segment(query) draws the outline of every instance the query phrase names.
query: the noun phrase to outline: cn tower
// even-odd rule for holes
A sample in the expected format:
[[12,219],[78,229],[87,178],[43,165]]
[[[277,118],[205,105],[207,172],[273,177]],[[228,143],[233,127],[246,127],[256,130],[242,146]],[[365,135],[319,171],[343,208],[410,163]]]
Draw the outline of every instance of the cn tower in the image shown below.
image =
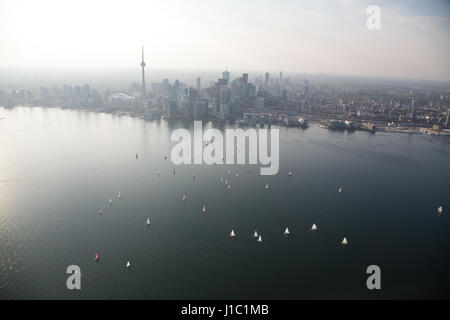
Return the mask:
[[145,69],[146,63],[144,61],[144,47],[142,44],[142,60],[141,64],[142,72],[142,96],[144,97],[146,93],[145,76]]

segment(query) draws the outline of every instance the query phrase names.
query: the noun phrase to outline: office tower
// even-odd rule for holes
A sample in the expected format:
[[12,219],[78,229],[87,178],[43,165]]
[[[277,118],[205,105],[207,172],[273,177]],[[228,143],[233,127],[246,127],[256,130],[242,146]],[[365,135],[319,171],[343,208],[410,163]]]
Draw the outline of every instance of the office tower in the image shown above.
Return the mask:
[[199,100],[200,97],[199,92],[198,90],[191,87],[189,88],[187,93],[189,98],[189,102],[192,103]]
[[215,83],[216,102],[216,109],[215,107],[216,112],[220,112],[220,108],[221,100],[220,95],[221,97],[221,88],[222,86],[226,86],[228,83],[226,79],[219,79],[217,83]]
[[416,113],[416,111],[415,102],[413,98],[411,101],[411,107],[412,111],[411,116],[413,122],[415,121]]
[[169,118],[172,117],[176,116],[178,109],[178,105],[176,101],[170,101],[170,99],[167,103],[167,115]]
[[226,84],[229,84],[230,80],[230,71],[229,73],[226,69],[226,71],[224,71],[222,75],[222,80],[223,78],[226,82]]
[[255,85],[251,83],[249,83],[248,86],[248,93],[249,103],[250,107],[254,107],[256,102],[257,89]]
[[450,108],[447,109],[447,114],[445,124],[445,126],[448,126],[449,124],[450,110]]
[[228,104],[228,103],[230,100],[230,91],[227,85],[222,85],[220,88],[220,105]]
[[199,77],[197,77],[196,82],[196,86],[197,90],[200,90],[201,88],[201,78]]
[[280,86],[282,84],[283,78],[283,73],[284,72],[280,71]]
[[199,118],[204,117],[207,115],[208,111],[208,101],[207,99],[204,99],[194,102],[193,111],[194,118]]
[[304,81],[305,87],[304,91],[305,89],[304,95],[307,96],[309,92],[309,84],[308,80],[306,80]]
[[266,71],[265,78],[265,85],[268,86],[270,81],[270,74],[267,72]]
[[247,98],[248,96],[248,74],[243,74],[242,78],[241,79],[241,97],[243,98]]
[[141,63],[142,73],[142,96],[145,96],[146,92],[145,77],[145,69],[146,63],[144,61],[144,48],[142,44],[142,59]]

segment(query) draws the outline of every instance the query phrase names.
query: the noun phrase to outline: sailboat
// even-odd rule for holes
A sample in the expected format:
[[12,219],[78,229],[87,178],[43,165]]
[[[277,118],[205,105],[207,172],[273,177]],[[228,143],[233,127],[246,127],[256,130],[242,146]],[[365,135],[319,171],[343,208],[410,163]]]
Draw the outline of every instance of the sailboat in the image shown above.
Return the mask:
[[231,187],[230,183],[229,185],[228,183],[228,189],[232,188]]
[[293,174],[291,170],[290,169],[289,173],[290,178]]
[[227,185],[228,184],[228,180],[225,180],[225,184]]
[[230,237],[236,237],[236,235],[233,229],[230,234]]
[[158,168],[157,172],[157,176],[160,176],[160,170]]
[[224,178],[222,176],[220,179],[220,182],[223,182],[224,180]]
[[206,205],[204,205],[202,209],[202,211],[204,214],[207,210],[206,209]]
[[110,206],[112,203],[112,199],[110,197],[109,202]]
[[128,260],[127,262],[126,267],[128,270],[131,266],[130,262]]
[[265,189],[268,190],[269,188],[269,184],[266,184]]
[[262,236],[260,235],[257,241],[257,242],[262,243]]
[[102,209],[101,211],[100,209],[98,212],[99,215],[102,215],[103,213]]
[[312,231],[316,231],[317,229],[317,228],[316,224],[313,224],[313,226],[311,228]]
[[444,207],[440,206],[437,211],[438,211],[438,213],[439,215],[443,213],[443,208]]
[[147,218],[146,223],[146,225],[150,225],[151,223],[149,218]]
[[284,232],[284,235],[289,235],[290,233],[289,229],[288,228],[287,226]]
[[347,238],[346,240],[345,236],[341,243],[343,246],[347,245],[348,243]]
[[236,177],[239,177],[239,175],[240,174],[236,173]]
[[229,169],[228,174],[229,175],[231,175],[231,171]]
[[256,230],[255,231],[253,235],[254,238],[258,238],[259,236]]
[[343,189],[341,186],[338,191],[340,193],[342,193]]
[[175,168],[173,168],[173,175],[175,175],[176,171],[175,173]]
[[99,261],[99,256],[97,253],[95,256],[95,261]]
[[136,153],[136,161],[138,158],[138,153]]
[[185,201],[186,201],[186,196],[184,193],[182,196],[182,200]]
[[119,200],[121,197],[121,192],[119,192],[117,197],[118,197]]

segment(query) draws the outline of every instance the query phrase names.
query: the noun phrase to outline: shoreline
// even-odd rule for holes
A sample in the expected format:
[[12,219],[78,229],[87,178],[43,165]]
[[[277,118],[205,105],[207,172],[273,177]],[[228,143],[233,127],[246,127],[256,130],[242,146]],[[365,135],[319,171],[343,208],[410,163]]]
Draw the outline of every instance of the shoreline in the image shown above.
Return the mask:
[[[382,127],[375,130],[371,130],[361,127],[353,129],[343,128],[330,128],[329,126],[325,125],[319,120],[313,120],[309,119],[308,121],[322,129],[340,131],[364,131],[374,133],[393,133],[416,134],[426,134],[434,136],[443,136],[445,137],[450,136],[450,129],[442,129],[442,131],[436,131],[432,129],[424,127],[405,128],[401,127],[396,129],[394,128]],[[149,121],[159,120],[163,119],[167,121],[164,115],[159,115],[151,118],[136,114],[132,112],[121,110],[117,110],[110,112],[99,110],[94,107],[79,107],[81,108],[55,106],[25,105],[22,104],[11,107],[0,106],[0,108],[3,108],[7,110],[21,107],[30,108],[55,109],[77,111],[85,111],[100,114],[104,114],[121,117],[125,116],[127,117]],[[213,122],[215,120],[208,118],[205,120]],[[0,120],[6,119],[6,117],[0,117]]]

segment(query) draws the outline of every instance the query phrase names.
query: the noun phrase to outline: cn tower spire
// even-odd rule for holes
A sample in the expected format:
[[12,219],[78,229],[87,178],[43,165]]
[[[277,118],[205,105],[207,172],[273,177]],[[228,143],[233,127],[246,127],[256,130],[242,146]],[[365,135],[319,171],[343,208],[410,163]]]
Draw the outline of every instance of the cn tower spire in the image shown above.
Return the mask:
[[146,64],[144,60],[144,47],[142,43],[142,60],[141,64],[142,72],[142,96],[145,96],[146,92],[145,77],[145,68]]

